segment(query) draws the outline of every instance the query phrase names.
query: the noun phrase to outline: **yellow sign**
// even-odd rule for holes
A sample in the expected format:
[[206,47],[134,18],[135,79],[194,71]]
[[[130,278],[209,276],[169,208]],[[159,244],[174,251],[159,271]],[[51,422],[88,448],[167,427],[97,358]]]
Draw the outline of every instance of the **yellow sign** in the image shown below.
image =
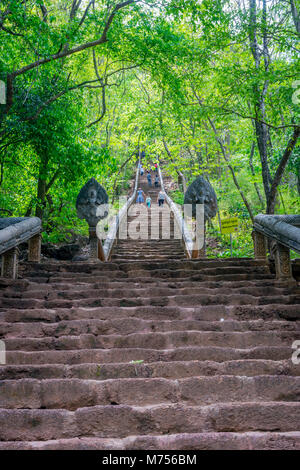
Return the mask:
[[238,227],[238,222],[239,222],[237,217],[233,217],[235,218],[222,219],[221,222],[221,233],[224,234],[229,234],[233,232],[237,231]]

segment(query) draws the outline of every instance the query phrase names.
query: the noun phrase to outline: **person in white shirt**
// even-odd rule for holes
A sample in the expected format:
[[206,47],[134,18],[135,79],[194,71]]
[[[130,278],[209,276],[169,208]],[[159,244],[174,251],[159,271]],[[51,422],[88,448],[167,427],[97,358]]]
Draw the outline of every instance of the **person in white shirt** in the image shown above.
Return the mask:
[[165,195],[161,190],[158,195],[157,201],[159,205],[159,207],[163,206],[164,204],[165,199]]

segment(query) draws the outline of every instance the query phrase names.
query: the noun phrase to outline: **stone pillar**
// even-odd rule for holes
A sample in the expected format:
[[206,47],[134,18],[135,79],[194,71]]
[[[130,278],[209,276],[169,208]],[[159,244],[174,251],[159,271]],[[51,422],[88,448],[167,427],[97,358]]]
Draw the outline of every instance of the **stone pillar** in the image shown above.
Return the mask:
[[191,258],[193,259],[197,259],[198,258],[198,254],[199,252],[195,247],[195,242],[192,250]]
[[277,279],[287,279],[285,280],[293,279],[290,258],[290,252],[289,248],[286,247],[279,243],[276,243],[275,264],[276,271],[276,275]]
[[93,260],[98,260],[105,261],[105,257],[101,240],[98,239],[96,231],[96,227],[89,227],[89,231],[90,249],[90,259]]
[[206,231],[204,231],[204,240],[203,247],[199,250],[198,255],[199,259],[200,258],[206,257]]
[[10,250],[2,254],[2,263],[1,276],[5,278],[16,279],[18,274],[18,260],[19,250],[16,246]]
[[89,227],[89,232],[90,250],[90,259],[94,260],[98,259],[98,238],[96,232],[96,228],[94,227]]
[[192,253],[192,259],[202,258],[206,257],[206,225],[204,225],[204,231],[203,235],[204,239],[203,241],[203,245],[201,249],[199,249],[200,240],[200,238],[201,240],[199,227],[196,226],[196,239],[195,239],[193,248]]
[[28,261],[35,262],[40,262],[41,256],[41,234],[38,234],[34,236],[29,240],[29,242]]
[[256,231],[252,231],[252,235],[254,243],[254,255],[255,259],[266,259],[266,239],[264,235]]
[[202,258],[206,257],[206,249],[205,240],[204,243],[203,247],[199,250],[198,249],[198,243],[196,242],[194,242],[194,246],[192,252],[192,259]]
[[104,262],[105,261],[105,257],[103,248],[102,241],[98,239],[98,258],[99,260]]

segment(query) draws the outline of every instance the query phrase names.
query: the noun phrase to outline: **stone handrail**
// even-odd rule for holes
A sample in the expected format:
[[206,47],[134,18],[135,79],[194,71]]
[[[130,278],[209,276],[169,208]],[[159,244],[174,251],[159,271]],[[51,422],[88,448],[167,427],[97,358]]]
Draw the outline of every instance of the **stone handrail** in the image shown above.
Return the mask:
[[165,196],[166,201],[174,215],[175,220],[177,224],[182,235],[182,239],[183,241],[186,254],[190,260],[193,256],[193,250],[194,242],[183,217],[181,211],[174,202],[168,195],[166,192],[160,167],[158,165],[158,172],[160,180],[161,189]]
[[[121,208],[117,215],[115,220],[108,233],[105,241],[103,245],[103,249],[105,260],[107,262],[110,258],[111,252],[114,244],[116,240],[118,231],[123,218],[135,200],[137,192],[138,185],[140,172],[140,165],[138,164],[137,168],[134,188],[133,193],[127,201],[125,205]],[[140,164],[140,159],[139,162]]]
[[0,255],[2,255],[2,261],[1,276],[15,279],[17,277],[18,255],[18,245],[25,242],[29,241],[29,249],[28,260],[40,262],[41,244],[41,239],[40,235],[41,231],[41,220],[36,217],[12,218],[4,218],[0,219]]
[[275,258],[276,276],[280,279],[287,279],[292,278],[292,272],[290,260],[290,249],[300,253],[300,215],[266,215],[260,214],[255,217],[253,227],[254,249],[256,259],[262,259],[266,258],[266,253],[267,249],[266,238],[276,241],[276,251]]

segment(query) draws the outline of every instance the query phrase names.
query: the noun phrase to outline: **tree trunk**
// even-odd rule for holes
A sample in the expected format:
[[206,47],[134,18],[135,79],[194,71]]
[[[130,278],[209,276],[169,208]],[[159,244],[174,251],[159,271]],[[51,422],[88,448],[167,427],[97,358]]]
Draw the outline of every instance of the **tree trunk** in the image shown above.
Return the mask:
[[[252,145],[251,151],[250,153],[249,164],[252,175],[253,176],[255,176],[255,173],[253,165],[253,159],[255,147],[255,142],[253,142]],[[254,184],[254,186],[260,202],[262,209],[263,210],[264,210],[265,204],[258,185],[255,181]]]
[[[263,87],[261,90],[258,84],[254,84],[253,88],[254,100],[254,108],[257,119],[255,119],[255,130],[257,142],[262,168],[262,174],[265,196],[268,201],[271,184],[271,178],[268,161],[269,132],[265,123],[266,119],[265,104],[265,97],[267,93],[268,86],[268,82],[265,82]],[[250,0],[249,4],[250,8],[250,16],[249,33],[250,47],[255,63],[255,67],[258,73],[259,72],[261,55],[257,39],[257,17],[256,0]],[[269,66],[269,57],[267,45],[267,40],[266,25],[267,19],[266,4],[264,0],[263,5],[263,19],[264,23],[263,28],[263,49],[262,53],[264,60],[265,70],[267,73]]]
[[44,209],[45,205],[46,189],[46,183],[43,179],[39,178],[38,182],[37,199],[37,203],[35,215],[40,218],[43,219]]
[[47,172],[48,159],[46,156],[42,156],[41,159],[39,168],[39,172],[37,190],[37,202],[36,209],[35,213],[36,217],[43,219],[45,204],[46,200],[47,186],[46,180]]
[[[178,183],[180,180],[182,181],[183,191],[185,193],[187,189],[186,179],[183,173],[184,172],[182,172],[176,168],[174,169],[176,170],[178,177]],[[174,162],[174,160],[166,142],[164,138],[162,138],[163,143],[167,154],[171,161]]]
[[269,197],[267,201],[267,214],[274,214],[277,193],[278,187],[282,179],[286,166],[299,138],[300,134],[300,127],[296,127],[291,138],[288,143],[280,162],[273,179]]
[[112,192],[113,193],[112,200],[112,204],[114,203],[115,199],[115,195],[117,183],[118,178],[123,168],[126,167],[127,163],[136,155],[136,149],[123,163],[120,167],[116,176],[115,179]]
[[295,0],[290,0],[291,8],[292,15],[296,30],[299,35],[300,33],[300,8],[297,8]]

